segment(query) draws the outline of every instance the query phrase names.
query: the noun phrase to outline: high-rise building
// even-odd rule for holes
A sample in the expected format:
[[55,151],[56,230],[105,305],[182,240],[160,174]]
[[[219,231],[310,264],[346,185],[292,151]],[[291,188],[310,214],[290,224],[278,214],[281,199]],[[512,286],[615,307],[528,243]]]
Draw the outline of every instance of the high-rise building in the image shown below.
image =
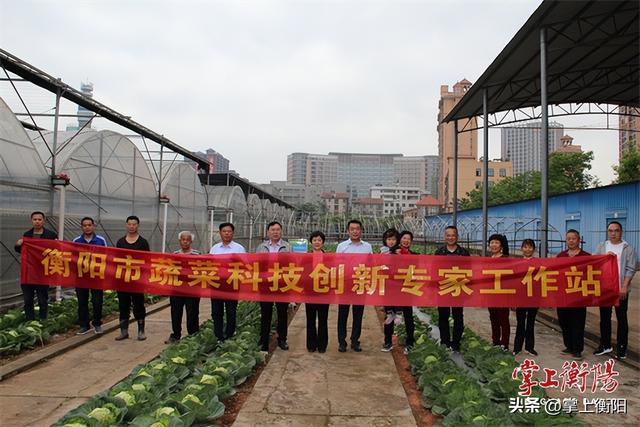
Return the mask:
[[332,152],[328,154],[294,153],[287,156],[287,183],[326,188],[331,188],[337,192],[347,192],[351,201],[360,198],[368,198],[371,187],[397,185],[407,187],[416,187],[427,193],[437,194],[438,156],[405,156],[401,154],[347,153]]
[[[200,152],[194,152],[192,153],[201,157],[206,158],[209,164],[209,168],[208,173],[222,173],[230,171],[230,161],[224,157],[225,156],[210,148],[206,150],[206,153]],[[189,160],[185,159],[186,162],[190,163],[197,168],[197,164]]]
[[[506,161],[512,161],[514,175],[519,175],[528,171],[540,171],[541,167],[540,147],[541,141],[541,121],[534,121],[501,128],[501,149],[502,159]],[[549,122],[548,131],[548,152],[557,151],[562,145],[561,139],[564,133],[564,126],[556,122]]]
[[[640,117],[636,117],[640,111],[638,108],[624,106],[620,106],[619,127],[619,158],[622,158],[624,151],[634,144],[640,152]],[[635,116],[631,115],[633,111]]]
[[[438,150],[440,163],[438,185],[438,198],[446,210],[452,209],[453,203],[453,183],[455,131],[454,122],[444,123],[441,122],[471,87],[471,82],[464,79],[453,85],[453,91],[449,91],[448,85],[441,85],[441,97],[439,103],[438,126]],[[457,198],[462,199],[469,192],[476,188],[478,166],[482,164],[477,159],[477,130],[471,130],[458,133],[458,179]],[[512,176],[512,167],[510,163],[505,161],[493,161],[489,168],[489,181],[494,182],[508,176]],[[466,125],[471,128],[477,128],[477,122],[474,118]]]
[[306,164],[305,185],[331,185],[338,182],[338,177],[337,173],[338,167],[338,157],[330,155],[314,154],[308,154],[306,160]]
[[406,156],[394,158],[394,183],[400,186],[411,187],[417,187],[425,190],[436,198],[438,192],[438,174],[439,160],[438,156],[431,155],[425,156]]
[[[472,85],[468,80],[464,79],[453,85],[453,91],[449,91],[448,85],[441,85],[440,90],[441,97],[439,101],[438,126],[438,153],[439,161],[438,198],[447,209],[451,206],[453,201],[453,163],[455,136],[455,128],[453,122],[445,123],[441,122],[460,100]],[[458,159],[477,159],[477,131],[473,130],[458,134]],[[478,124],[474,117],[471,121],[470,126],[475,128]],[[458,189],[458,198],[461,198],[465,193],[460,191],[461,189],[459,184]],[[462,168],[458,168],[459,177],[466,172]]]
[[345,184],[352,199],[369,196],[369,190],[372,186],[381,185],[394,185],[394,173],[393,158],[402,156],[402,154],[380,154],[358,153],[340,153],[332,152],[328,155],[337,156],[338,160],[337,179],[339,183]]
[[209,173],[217,173],[230,171],[229,170],[230,161],[227,159],[221,154],[211,148],[206,150],[206,157],[209,163]]
[[288,155],[287,160],[287,183],[292,184],[305,184],[306,178],[306,162],[309,155],[308,153],[302,153],[296,152]]
[[[81,129],[91,129],[91,120],[94,114],[93,112],[78,104],[77,114],[78,118],[78,122],[77,126],[71,125],[67,125],[66,128],[67,131],[77,131]],[[88,82],[86,83],[82,82],[80,88],[81,93],[89,98],[93,98],[93,91],[94,87],[92,83]]]

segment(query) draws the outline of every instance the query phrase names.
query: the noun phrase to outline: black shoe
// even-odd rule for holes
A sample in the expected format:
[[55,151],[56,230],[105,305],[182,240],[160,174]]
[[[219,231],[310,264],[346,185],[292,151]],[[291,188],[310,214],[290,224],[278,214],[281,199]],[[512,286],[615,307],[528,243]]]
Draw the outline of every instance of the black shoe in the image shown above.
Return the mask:
[[616,353],[616,358],[620,360],[625,360],[627,356],[626,355],[626,350],[618,350]]
[[355,342],[351,344],[351,346],[352,350],[356,352],[361,352],[362,350],[360,344],[356,342]]
[[340,345],[339,343],[338,351],[342,353],[346,352],[347,350],[347,345],[342,343]]
[[318,353],[321,353],[322,354],[326,352],[326,349],[318,349]]
[[601,345],[592,353],[595,355],[603,355],[609,353],[610,353],[614,350],[610,347],[605,347]]
[[520,354],[521,352],[521,350],[514,350],[513,353],[514,356],[516,356]]
[[178,340],[179,342],[179,338],[175,337],[172,333],[164,342],[166,344],[172,344],[177,342]]
[[572,357],[577,360],[581,360],[583,359],[582,354],[581,352],[576,352],[572,354]]
[[458,345],[451,345],[449,348],[450,350],[454,352],[458,352],[459,354],[460,350],[460,346]]
[[312,353],[316,351],[316,348],[308,348],[308,352]]
[[538,352],[536,350],[532,349],[525,349],[525,351],[529,354],[534,356],[538,356]]
[[279,339],[278,343],[278,347],[283,350],[288,350],[289,348],[289,347],[286,341],[280,341]]
[[561,349],[561,353],[568,354],[573,354],[573,353],[570,349],[566,348],[565,347],[562,351]]

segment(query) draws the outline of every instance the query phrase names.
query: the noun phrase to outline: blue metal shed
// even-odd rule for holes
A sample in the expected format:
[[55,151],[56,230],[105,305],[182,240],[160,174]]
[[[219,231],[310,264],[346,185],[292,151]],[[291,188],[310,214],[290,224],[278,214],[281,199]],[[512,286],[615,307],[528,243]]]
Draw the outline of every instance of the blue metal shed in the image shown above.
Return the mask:
[[[624,231],[623,238],[636,249],[636,255],[640,261],[640,180],[629,183],[611,185],[549,197],[549,254],[555,254],[564,248],[564,235],[567,229],[576,229],[581,233],[584,244],[583,249],[593,253],[598,243],[606,239],[606,226],[610,221],[615,220],[621,223]],[[489,233],[501,233],[506,235],[511,246],[519,248],[523,238],[531,238],[539,243],[540,227],[540,199],[533,199],[519,202],[489,207]],[[461,239],[472,246],[482,244],[482,209],[471,209],[458,212],[458,228]],[[444,226],[451,224],[451,214],[442,214],[425,218],[425,235],[429,240],[442,241]]]

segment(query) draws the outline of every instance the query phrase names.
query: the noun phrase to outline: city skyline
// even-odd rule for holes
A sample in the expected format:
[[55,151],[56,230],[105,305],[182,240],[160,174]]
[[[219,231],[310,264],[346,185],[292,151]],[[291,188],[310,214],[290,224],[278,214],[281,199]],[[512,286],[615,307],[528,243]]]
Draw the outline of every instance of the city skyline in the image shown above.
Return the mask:
[[[5,19],[0,18],[4,34],[11,35],[3,40],[3,48],[75,87],[89,79],[95,86],[95,98],[192,151],[204,151],[210,147],[225,155],[241,175],[257,183],[285,179],[286,153],[329,151],[400,153],[409,156],[437,154],[437,108],[439,85],[451,85],[464,78],[474,82],[540,3],[534,1],[502,2],[390,2],[296,3],[275,1],[255,4],[222,1],[215,4],[164,2],[151,9],[148,4],[98,3],[89,2],[67,7],[46,2],[2,2]],[[617,142],[617,131],[570,131],[585,151],[595,150],[594,172],[604,184],[610,183],[617,154],[606,147]],[[566,128],[601,127],[607,119],[597,116],[561,118]],[[24,98],[35,103],[35,112],[51,111],[52,97],[29,89]],[[500,136],[498,129],[492,130],[489,158],[500,158]],[[0,96],[14,108],[18,103],[8,84],[1,87]],[[92,123],[93,128],[119,130],[101,118]],[[63,103],[62,113],[74,114],[78,108]],[[471,43],[480,30],[484,34],[483,43]],[[69,55],[69,45],[84,55]],[[61,120],[62,128],[73,119]]]

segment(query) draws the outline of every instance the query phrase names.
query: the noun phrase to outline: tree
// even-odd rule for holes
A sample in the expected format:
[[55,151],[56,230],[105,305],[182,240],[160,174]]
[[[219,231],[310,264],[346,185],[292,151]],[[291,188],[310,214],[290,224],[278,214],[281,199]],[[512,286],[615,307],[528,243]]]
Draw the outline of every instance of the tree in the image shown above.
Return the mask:
[[591,167],[591,162],[594,158],[592,150],[587,152],[572,153],[554,152],[549,157],[549,193],[552,195],[562,194],[575,191],[583,190],[591,187],[595,182],[595,178],[587,172]]
[[[593,158],[593,151],[581,153],[567,153],[553,152],[549,158],[549,194],[553,195],[582,190],[597,184],[598,180],[586,172],[591,169],[591,162]],[[529,171],[517,176],[504,178],[494,184],[490,184],[488,204],[493,205],[515,202],[528,199],[539,198],[541,193],[541,171]],[[460,202],[461,209],[478,208],[482,206],[482,186],[468,193]]]
[[640,153],[634,143],[628,147],[623,153],[623,155],[617,166],[613,166],[613,169],[616,175],[615,183],[622,183],[639,180],[640,178]]

